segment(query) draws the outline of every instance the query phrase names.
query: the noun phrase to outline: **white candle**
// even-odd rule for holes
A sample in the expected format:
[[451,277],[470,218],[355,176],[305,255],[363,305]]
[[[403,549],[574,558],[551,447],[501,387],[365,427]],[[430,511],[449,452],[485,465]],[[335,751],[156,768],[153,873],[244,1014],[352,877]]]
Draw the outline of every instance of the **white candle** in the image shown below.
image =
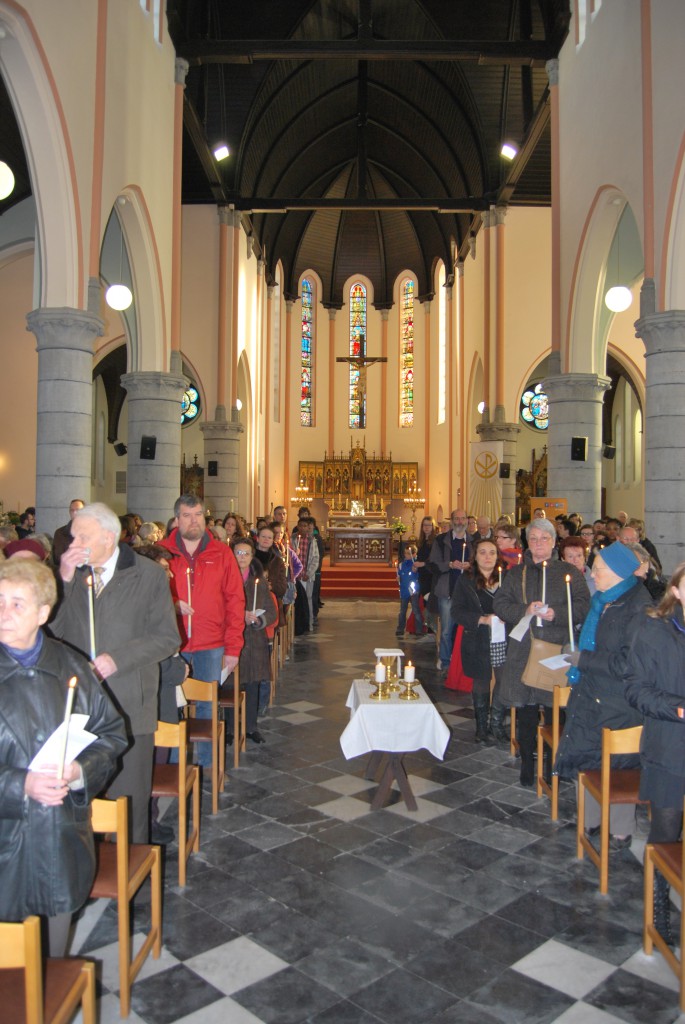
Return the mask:
[[90,655],[91,662],[95,661],[96,655],[95,630],[94,617],[94,582],[93,571],[91,568],[91,573],[85,577],[88,590],[89,626],[89,633]]
[[386,680],[386,668],[384,664],[380,662],[378,662],[375,667],[375,683],[384,683]]
[[415,681],[415,666],[409,661],[405,667],[404,672],[404,681],[408,683]]
[[230,512],[233,513],[234,511],[234,499],[230,499]]
[[68,738],[68,733],[71,714],[78,677],[74,676],[69,679],[66,703],[64,722],[64,733],[61,752],[57,767],[57,779],[61,780],[63,778],[66,753]]
[[187,603],[189,611],[187,617],[187,636],[189,640],[192,638],[192,601],[191,578],[191,572],[190,567],[186,567],[187,589]]
[[498,569],[499,582],[499,586],[501,587],[502,581],[502,566],[499,566]]
[[571,588],[571,575],[565,575],[567,594],[568,615],[569,637],[570,646],[572,653],[575,649],[574,642],[573,619]]
[[544,606],[546,599],[546,572],[547,562],[543,560],[542,565],[542,602]]
[[517,560],[518,558],[518,562],[517,564],[521,565],[522,555],[521,553],[518,553]]
[[253,606],[252,611],[254,615],[256,610],[257,600],[258,580],[259,579],[255,578],[254,583]]

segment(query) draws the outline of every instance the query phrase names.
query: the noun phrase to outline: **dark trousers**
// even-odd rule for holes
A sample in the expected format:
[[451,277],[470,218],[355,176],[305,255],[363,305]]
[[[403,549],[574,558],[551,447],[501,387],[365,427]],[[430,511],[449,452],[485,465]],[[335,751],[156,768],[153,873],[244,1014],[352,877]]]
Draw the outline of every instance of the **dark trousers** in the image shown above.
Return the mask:
[[154,734],[133,737],[131,746],[121,758],[121,769],[108,787],[107,796],[112,799],[122,795],[130,797],[129,818],[129,830],[132,843],[149,843],[149,813],[152,783],[154,740]]

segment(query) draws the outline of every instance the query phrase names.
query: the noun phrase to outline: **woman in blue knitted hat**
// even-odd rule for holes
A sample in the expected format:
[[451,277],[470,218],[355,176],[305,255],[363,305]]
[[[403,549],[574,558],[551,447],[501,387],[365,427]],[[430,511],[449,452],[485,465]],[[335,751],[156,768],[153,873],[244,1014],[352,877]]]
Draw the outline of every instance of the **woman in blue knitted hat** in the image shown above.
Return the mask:
[[[640,567],[637,556],[625,545],[617,541],[599,551],[593,563],[592,573],[596,586],[589,612],[582,629],[577,651],[566,656],[571,666],[568,675],[573,690],[568,704],[564,730],[559,746],[554,770],[561,778],[576,779],[578,771],[599,769],[601,761],[601,736],[603,728],[622,729],[641,724],[642,716],[629,704],[626,696],[624,678],[632,639],[651,602],[649,594],[636,574]],[[610,815],[611,850],[630,846],[635,816],[635,806],[613,804]],[[600,815],[599,804],[586,793],[585,812],[585,830],[590,835],[599,833]],[[626,755],[615,759],[615,766],[621,768],[639,768],[639,758],[635,755]]]

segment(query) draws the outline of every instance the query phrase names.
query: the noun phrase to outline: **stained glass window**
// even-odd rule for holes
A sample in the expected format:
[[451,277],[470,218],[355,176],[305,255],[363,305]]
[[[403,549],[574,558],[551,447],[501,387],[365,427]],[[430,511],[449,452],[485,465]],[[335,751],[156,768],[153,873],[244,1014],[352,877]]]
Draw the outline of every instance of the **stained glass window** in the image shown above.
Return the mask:
[[401,427],[412,427],[414,422],[414,300],[415,284],[413,280],[409,279],[403,282],[401,288],[400,335],[400,384],[399,407],[399,421]]
[[524,391],[521,399],[520,412],[521,418],[527,425],[532,426],[540,430],[547,430],[549,421],[548,398],[542,387],[542,382]]
[[[366,357],[367,315],[367,295],[365,286],[358,282],[353,285],[350,290],[350,340],[349,355],[357,357]],[[366,428],[366,367],[351,364],[349,374],[349,428],[357,429]]]
[[186,390],[182,398],[181,409],[181,423],[183,427],[196,419],[200,411],[200,399],[198,390],[194,385],[190,385]]
[[313,324],[313,296],[312,283],[309,279],[303,278],[301,288],[301,376],[300,405],[301,425],[310,428],[313,424],[312,390]]

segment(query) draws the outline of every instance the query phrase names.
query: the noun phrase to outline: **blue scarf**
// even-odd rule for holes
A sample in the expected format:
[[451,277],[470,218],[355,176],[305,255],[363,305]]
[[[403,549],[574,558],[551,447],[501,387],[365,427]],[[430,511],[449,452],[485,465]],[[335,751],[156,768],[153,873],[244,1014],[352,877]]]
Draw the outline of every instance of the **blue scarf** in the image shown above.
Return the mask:
[[[640,583],[637,577],[630,575],[611,588],[604,592],[596,591],[592,598],[590,608],[582,628],[578,645],[578,650],[595,650],[596,644],[596,631],[604,608]],[[571,666],[566,674],[570,685],[575,685],[581,678],[581,671],[578,666]]]

